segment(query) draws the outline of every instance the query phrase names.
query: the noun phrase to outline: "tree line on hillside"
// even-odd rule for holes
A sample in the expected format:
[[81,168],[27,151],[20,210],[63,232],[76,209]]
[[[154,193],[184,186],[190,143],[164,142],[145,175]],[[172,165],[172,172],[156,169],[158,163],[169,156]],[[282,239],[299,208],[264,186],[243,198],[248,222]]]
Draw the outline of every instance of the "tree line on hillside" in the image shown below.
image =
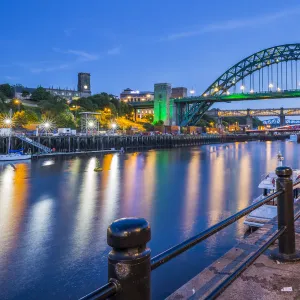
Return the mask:
[[[17,100],[12,99],[14,94],[13,91],[13,87],[7,84],[4,84],[0,86],[0,113],[5,114],[11,109],[15,112],[14,117],[14,123],[18,126],[22,127],[29,123],[34,123],[46,118],[54,121],[57,127],[66,127],[75,128],[79,126],[79,113],[84,111],[93,112],[102,112],[99,121],[103,127],[108,127],[113,118],[125,116],[130,117],[133,110],[132,107],[125,103],[121,102],[112,95],[111,94],[103,93],[98,94],[85,98],[80,98],[71,102],[64,98],[56,95],[53,95],[42,87],[38,87],[31,95],[30,100],[37,102],[37,109],[22,105],[22,103]],[[25,91],[21,93],[24,98],[29,95]],[[11,102],[7,100],[11,98]]]

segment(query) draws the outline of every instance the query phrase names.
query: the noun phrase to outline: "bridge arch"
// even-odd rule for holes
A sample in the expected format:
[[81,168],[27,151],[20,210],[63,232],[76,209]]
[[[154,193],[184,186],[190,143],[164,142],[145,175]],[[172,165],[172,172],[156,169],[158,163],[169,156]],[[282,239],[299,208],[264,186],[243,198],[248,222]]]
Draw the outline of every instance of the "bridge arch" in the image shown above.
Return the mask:
[[[274,91],[272,90],[280,91],[284,89],[283,78],[283,72],[286,76],[286,89],[288,89],[288,74],[288,62],[291,61],[291,66],[289,67],[291,71],[292,87],[296,84],[296,90],[297,88],[298,80],[297,61],[300,60],[300,43],[296,44],[287,44],[268,48],[255,53],[240,61],[227,70],[210,85],[202,94],[202,98],[207,98],[207,101],[200,101],[188,106],[181,118],[180,123],[183,126],[192,125],[196,125],[197,123],[209,108],[215,103],[213,98],[230,93],[230,89],[234,87],[236,89],[238,83],[242,82],[241,89],[239,92],[244,92],[244,80],[245,82],[248,78],[250,82],[250,94],[258,91],[253,89],[255,82],[259,82],[259,92],[266,91]],[[273,80],[271,82],[268,78],[264,81],[265,74],[263,72],[266,67],[268,70],[268,77],[271,66],[271,75],[273,79],[273,65],[276,65],[276,72],[277,80],[275,86]],[[295,83],[293,77],[293,61],[296,61],[295,72]],[[259,78],[257,78],[253,75],[257,73]]]
[[227,70],[208,87],[203,94],[203,96],[210,95],[221,95],[227,92],[232,87],[236,85],[248,76],[264,68],[270,67],[272,65],[290,61],[296,61],[300,59],[300,44],[299,43],[295,44],[289,44],[277,46],[265,49],[255,53],[247,57],[236,64]]

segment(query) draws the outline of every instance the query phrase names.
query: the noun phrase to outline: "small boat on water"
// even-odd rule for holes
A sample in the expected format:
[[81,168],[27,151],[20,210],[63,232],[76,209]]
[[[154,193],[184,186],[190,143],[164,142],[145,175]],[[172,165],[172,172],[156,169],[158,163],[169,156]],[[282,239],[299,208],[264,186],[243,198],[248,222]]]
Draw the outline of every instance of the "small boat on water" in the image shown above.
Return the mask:
[[[268,203],[258,208],[250,213],[244,220],[244,224],[249,226],[251,228],[259,228],[277,216],[277,199],[273,199]],[[263,190],[263,194],[256,198],[252,203],[253,204],[263,199],[263,198],[276,191],[276,180],[277,176],[275,171],[266,175],[261,182],[258,187]],[[300,169],[293,169],[292,178],[294,182],[300,179]],[[300,196],[300,188],[296,188],[294,191],[294,201],[298,200]],[[282,166],[282,163],[284,159],[280,152],[277,156],[278,160],[278,166]]]
[[[24,154],[23,149],[13,150],[11,148],[11,129],[9,132],[8,145],[7,149],[8,149],[7,154],[0,155],[0,162],[3,161],[14,161],[27,160],[31,159],[31,154]],[[10,110],[9,117],[7,124],[10,124],[10,128],[9,126],[10,130],[11,128],[12,110]]]
[[288,141],[291,142],[297,142],[298,138],[298,136],[294,134],[295,135],[290,135],[290,137]]
[[27,160],[31,159],[31,155],[27,154],[25,154],[21,151],[17,151],[15,152],[11,152],[7,154],[1,155],[0,156],[0,162],[3,161],[14,161]]

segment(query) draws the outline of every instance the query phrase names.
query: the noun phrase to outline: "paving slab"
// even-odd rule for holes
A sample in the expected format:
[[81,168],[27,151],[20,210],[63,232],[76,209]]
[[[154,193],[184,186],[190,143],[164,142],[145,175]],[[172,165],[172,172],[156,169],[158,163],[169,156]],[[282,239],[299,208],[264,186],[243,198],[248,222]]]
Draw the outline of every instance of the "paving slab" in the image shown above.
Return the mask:
[[[276,300],[295,299],[300,300],[300,262],[290,263],[281,263],[271,258],[271,254],[273,250],[278,248],[278,243],[277,241],[231,284],[217,299],[222,300],[258,300]],[[277,220],[272,221],[239,242],[234,248],[230,249],[227,253],[204,270],[167,298],[167,300],[181,300],[186,299],[193,300],[204,299],[229,276],[244,262],[267,241],[277,229]],[[300,250],[300,220],[295,221],[296,239],[296,249]],[[300,213],[300,202],[295,203],[295,214]]]

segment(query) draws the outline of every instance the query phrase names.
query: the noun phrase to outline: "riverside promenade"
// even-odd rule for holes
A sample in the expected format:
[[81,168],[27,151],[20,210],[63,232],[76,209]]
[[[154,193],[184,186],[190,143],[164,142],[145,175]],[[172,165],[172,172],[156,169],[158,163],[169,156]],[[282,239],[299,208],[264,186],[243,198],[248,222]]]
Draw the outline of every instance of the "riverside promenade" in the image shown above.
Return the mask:
[[[278,248],[278,240],[270,247],[230,285],[224,291],[217,299],[224,300],[237,300],[241,299],[246,300],[253,300],[257,299],[264,300],[283,300],[300,299],[300,262],[284,263],[272,258],[272,252]],[[180,300],[187,299],[191,300],[202,299],[210,299],[208,296],[215,288],[221,284],[264,244],[267,239],[277,230],[277,217],[262,228],[252,233],[246,238],[241,240],[237,245],[191,280],[167,298],[167,300]],[[300,213],[300,199],[295,205],[295,213],[296,249],[300,250]]]

